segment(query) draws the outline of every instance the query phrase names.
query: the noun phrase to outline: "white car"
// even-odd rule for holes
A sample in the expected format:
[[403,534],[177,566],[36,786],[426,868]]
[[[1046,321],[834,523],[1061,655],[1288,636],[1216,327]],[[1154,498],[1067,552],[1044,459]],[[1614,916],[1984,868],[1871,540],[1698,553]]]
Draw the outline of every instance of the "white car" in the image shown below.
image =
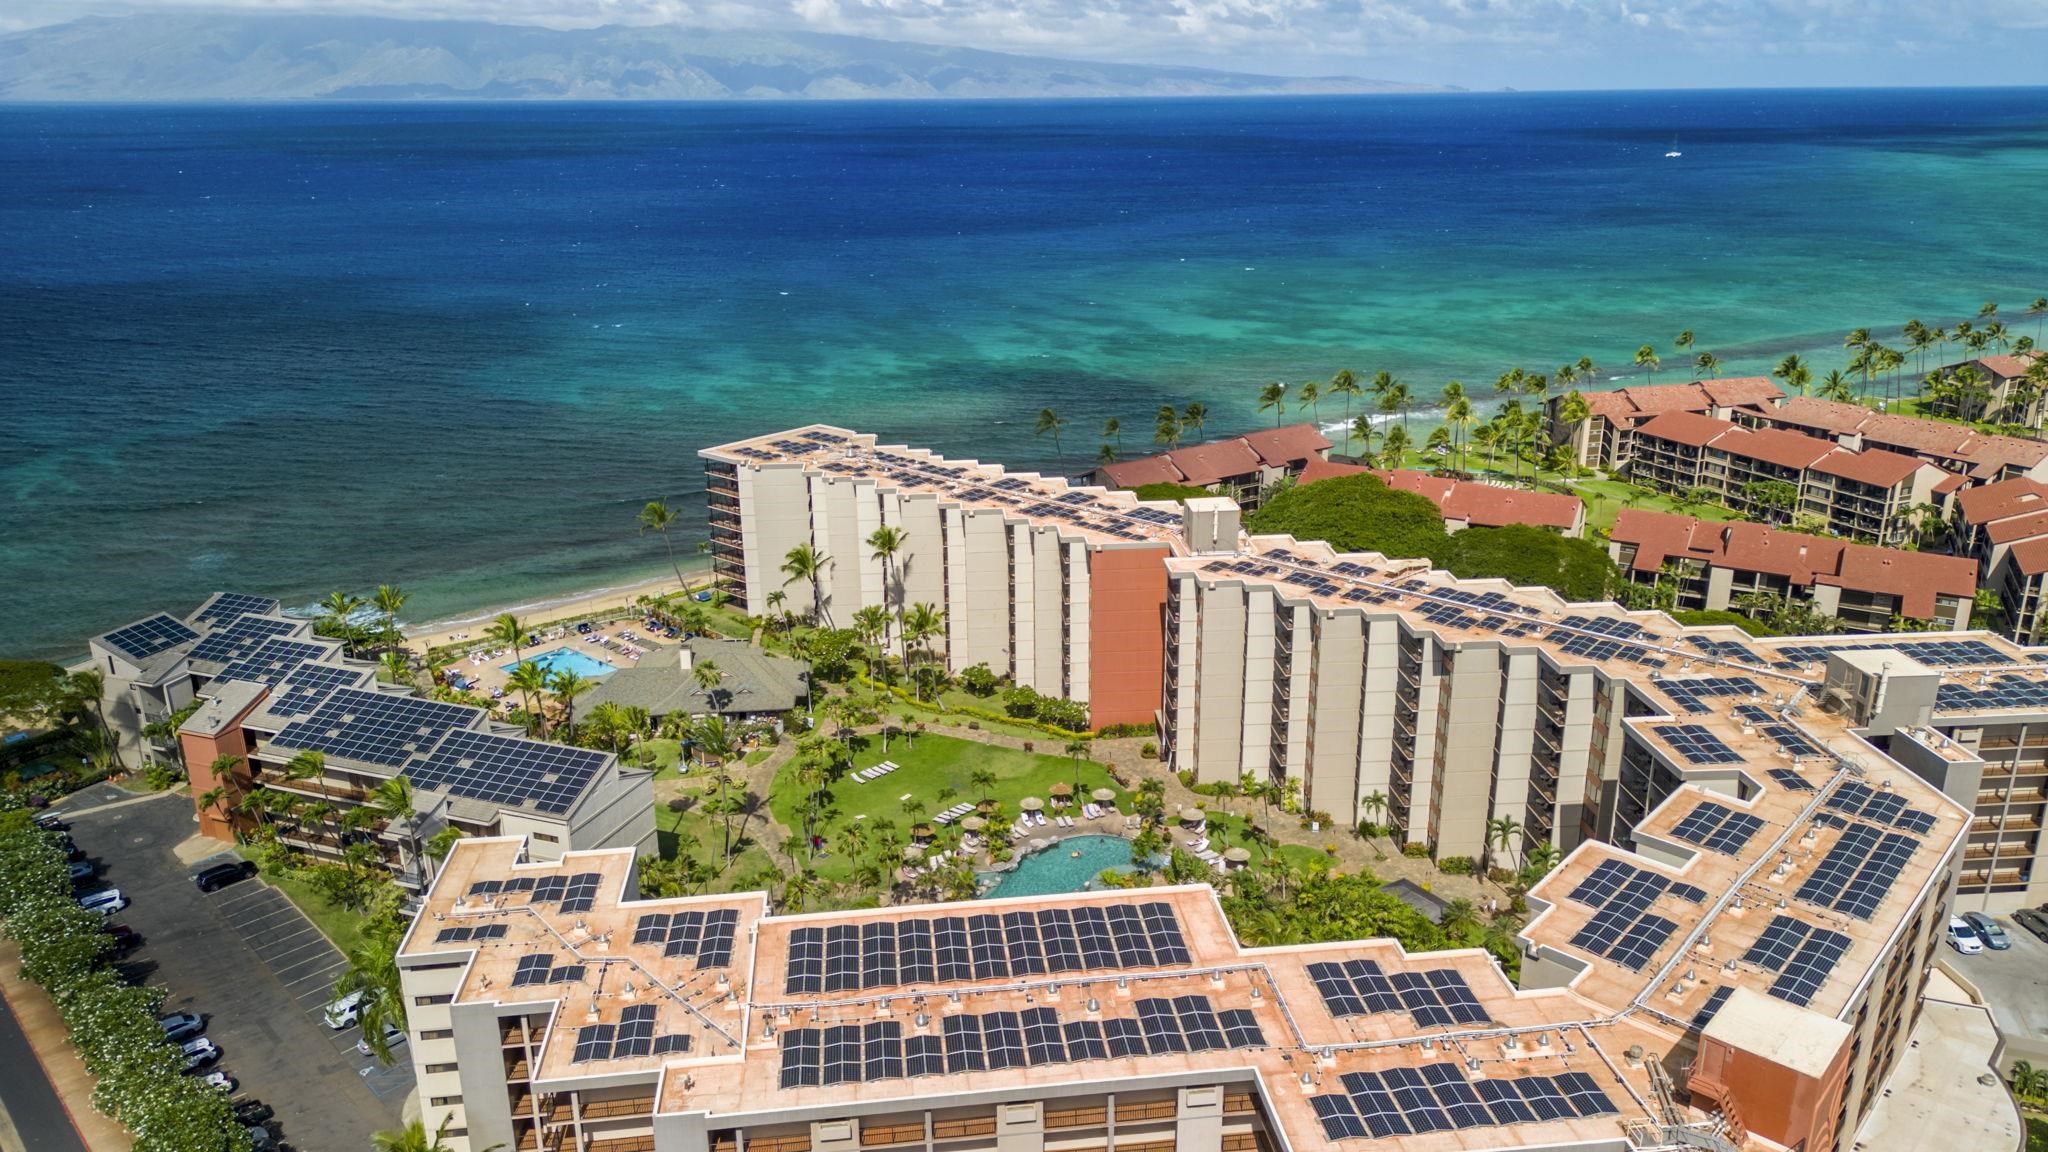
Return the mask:
[[238,1082],[230,1075],[224,1072],[216,1071],[203,1076],[202,1082],[206,1085],[228,1093],[233,1093],[238,1086]]
[[358,1020],[363,993],[359,991],[349,994],[329,1004],[323,1012],[323,1018],[327,1026],[333,1030],[341,1030],[354,1025]]
[[192,1073],[219,1059],[222,1053],[209,1038],[201,1036],[180,1046],[185,1061],[183,1072]]
[[[394,1048],[406,1042],[408,1034],[402,1029],[393,1025],[386,1025],[384,1031],[384,1037],[387,1049]],[[369,1056],[373,1054],[369,1040],[366,1036],[357,1042],[356,1049],[360,1055]]]
[[97,912],[104,916],[120,911],[129,905],[129,901],[118,888],[107,888],[87,894],[78,898],[79,906],[89,911]]
[[1962,955],[1973,955],[1981,953],[1984,949],[1982,941],[1969,924],[1960,918],[1951,918],[1947,930],[1947,943]]

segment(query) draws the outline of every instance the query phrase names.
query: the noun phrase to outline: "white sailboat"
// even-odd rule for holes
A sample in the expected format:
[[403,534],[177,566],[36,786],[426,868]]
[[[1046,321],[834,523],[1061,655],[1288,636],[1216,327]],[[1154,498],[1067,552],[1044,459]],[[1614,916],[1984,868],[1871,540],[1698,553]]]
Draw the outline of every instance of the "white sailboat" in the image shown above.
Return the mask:
[[1675,136],[1671,147],[1664,155],[1665,158],[1679,158],[1682,154],[1678,147],[1678,143]]

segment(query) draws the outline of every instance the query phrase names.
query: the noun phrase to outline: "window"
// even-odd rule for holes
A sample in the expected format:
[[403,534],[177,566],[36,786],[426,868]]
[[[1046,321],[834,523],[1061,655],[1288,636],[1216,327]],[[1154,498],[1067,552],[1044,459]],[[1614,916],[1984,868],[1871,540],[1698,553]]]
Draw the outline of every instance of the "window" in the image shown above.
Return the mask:
[[422,1041],[452,1038],[452,1029],[431,1029],[420,1031],[419,1037]]
[[445,1133],[446,1136],[467,1136],[467,1131],[466,1126],[461,1128],[454,1128],[448,1129]]
[[414,1003],[419,1006],[445,1005],[452,1002],[452,994],[442,994],[414,997]]
[[406,971],[413,972],[432,971],[462,968],[468,963],[464,960],[458,960],[449,962],[429,964],[407,965]]
[[452,1063],[435,1063],[426,1065],[425,1070],[428,1074],[455,1072],[459,1070],[459,1064]]
[[531,832],[531,836],[536,840],[548,843],[555,844],[560,842],[559,837],[553,834],[537,831]]
[[463,1102],[463,1098],[460,1094],[451,1096],[430,1097],[430,1105],[440,1107],[459,1105]]

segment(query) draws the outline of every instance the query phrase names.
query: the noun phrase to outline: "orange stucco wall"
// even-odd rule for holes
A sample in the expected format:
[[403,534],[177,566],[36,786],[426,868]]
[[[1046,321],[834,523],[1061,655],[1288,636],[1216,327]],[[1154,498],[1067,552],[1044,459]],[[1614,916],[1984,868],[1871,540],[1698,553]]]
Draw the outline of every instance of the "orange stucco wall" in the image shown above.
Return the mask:
[[1167,599],[1166,548],[1101,549],[1090,552],[1090,719],[1095,726],[1152,723],[1161,704],[1164,667],[1164,607]]
[[1834,1147],[1834,1128],[1847,1076],[1848,1045],[1838,1051],[1825,1076],[1815,1079],[1709,1037],[1703,1036],[1689,1087],[1697,1095],[1708,1095],[1723,1111],[1733,1113],[1747,1132],[1764,1137],[1786,1147],[1828,1149]]
[[226,785],[231,795],[246,795],[252,784],[247,756],[247,742],[243,729],[236,723],[211,737],[181,732],[179,738],[190,781],[190,788],[201,834],[230,843],[234,840],[235,827],[232,810],[223,815],[221,809],[229,805],[219,804],[201,808],[198,799],[222,783],[210,767],[222,756],[236,757],[238,761],[233,782]]

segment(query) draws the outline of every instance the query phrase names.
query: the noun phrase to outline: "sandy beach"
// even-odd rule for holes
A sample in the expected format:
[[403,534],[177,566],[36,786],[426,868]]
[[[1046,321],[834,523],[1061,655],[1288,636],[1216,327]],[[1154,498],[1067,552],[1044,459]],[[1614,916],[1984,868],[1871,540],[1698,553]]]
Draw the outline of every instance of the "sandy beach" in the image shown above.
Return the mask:
[[[435,648],[461,642],[464,634],[473,639],[481,635],[494,618],[509,611],[531,628],[616,607],[630,607],[640,596],[675,591],[678,585],[673,574],[647,580],[496,607],[458,617],[408,627],[407,646],[422,654]],[[695,570],[685,566],[684,577],[691,589],[706,585],[712,580],[708,565]]]

